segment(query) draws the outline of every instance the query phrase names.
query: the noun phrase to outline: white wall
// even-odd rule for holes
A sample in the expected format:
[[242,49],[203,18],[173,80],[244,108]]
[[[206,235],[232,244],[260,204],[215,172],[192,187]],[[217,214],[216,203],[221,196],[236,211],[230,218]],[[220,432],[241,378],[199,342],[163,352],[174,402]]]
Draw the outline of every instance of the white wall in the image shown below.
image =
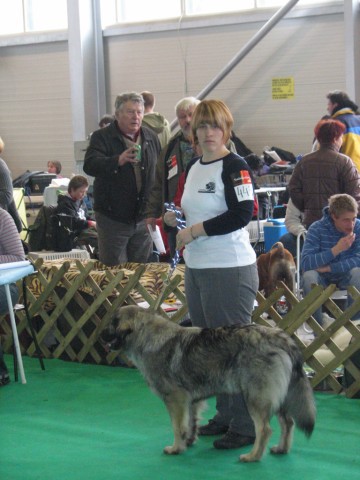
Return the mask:
[[0,48],[0,135],[5,143],[5,149],[2,155],[12,172],[13,179],[26,170],[46,170],[48,160],[60,160],[64,166],[64,170],[72,171],[73,155],[70,94],[67,42],[50,43],[36,44]]
[[[298,18],[281,21],[217,87],[207,98],[221,98],[230,106],[235,119],[235,129],[245,143],[257,153],[261,155],[264,145],[279,146],[297,153],[304,153],[310,149],[315,124],[326,112],[327,92],[334,89],[345,89],[343,23],[342,15],[328,15],[319,17]],[[154,92],[157,98],[157,110],[166,115],[170,121],[174,119],[174,105],[182,96],[198,94],[236,54],[261,27],[261,23],[252,23],[194,30],[143,34],[134,36],[112,37],[107,39],[105,55],[108,99],[108,109],[113,105],[116,94],[130,89],[141,91],[146,89]],[[272,100],[271,82],[273,77],[295,77],[295,98],[291,100]]]
[[[230,107],[235,117],[235,130],[249,148],[260,154],[265,145],[282,147],[297,154],[309,151],[312,141],[314,125],[326,111],[326,93],[333,89],[345,89],[344,30],[342,12],[327,15],[292,18],[281,21],[207,98],[222,98]],[[75,170],[72,130],[68,49],[67,40],[57,42],[0,47],[0,135],[6,144],[3,156],[15,177],[27,170],[44,170],[49,159],[60,160],[64,166],[63,173],[68,176]],[[238,52],[264,23],[253,22],[214,27],[108,36],[104,37],[105,71],[108,111],[112,113],[115,96],[120,92],[150,90],[157,96],[157,110],[166,115],[170,121],[174,119],[174,105],[182,96],[198,94]],[[271,100],[271,78],[293,76],[295,81],[295,98],[291,100]]]

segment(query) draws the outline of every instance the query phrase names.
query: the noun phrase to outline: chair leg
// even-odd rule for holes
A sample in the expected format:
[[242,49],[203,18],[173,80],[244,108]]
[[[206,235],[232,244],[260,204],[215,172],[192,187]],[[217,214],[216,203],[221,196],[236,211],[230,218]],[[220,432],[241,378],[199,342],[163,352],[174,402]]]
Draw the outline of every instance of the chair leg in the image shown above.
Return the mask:
[[33,341],[34,341],[36,352],[38,356],[40,364],[42,370],[45,370],[45,367],[42,354],[37,340],[36,333],[33,326],[32,320],[29,313],[27,301],[26,285],[25,276],[23,279],[23,291],[24,307],[28,323]]

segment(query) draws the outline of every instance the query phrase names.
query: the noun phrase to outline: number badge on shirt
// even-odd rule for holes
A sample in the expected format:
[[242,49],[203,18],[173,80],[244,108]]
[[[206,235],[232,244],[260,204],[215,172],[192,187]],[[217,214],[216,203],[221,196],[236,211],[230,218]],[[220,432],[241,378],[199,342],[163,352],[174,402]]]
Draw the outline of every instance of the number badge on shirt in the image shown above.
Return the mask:
[[235,173],[231,174],[231,177],[235,193],[239,202],[246,200],[254,200],[254,194],[253,187],[251,179],[250,174],[247,170],[240,170],[238,174]]

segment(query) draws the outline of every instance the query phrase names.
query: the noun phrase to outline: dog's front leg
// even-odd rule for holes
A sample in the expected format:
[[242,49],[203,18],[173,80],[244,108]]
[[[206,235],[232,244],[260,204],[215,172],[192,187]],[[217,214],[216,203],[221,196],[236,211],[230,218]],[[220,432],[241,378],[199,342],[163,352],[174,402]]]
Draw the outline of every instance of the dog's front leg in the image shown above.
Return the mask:
[[173,428],[174,436],[174,442],[172,446],[168,446],[164,448],[164,453],[169,454],[178,454],[185,450],[187,446],[187,441],[189,437],[189,425],[190,417],[189,413],[190,409],[190,399],[188,394],[182,390],[177,390],[166,396],[164,400],[170,416]]

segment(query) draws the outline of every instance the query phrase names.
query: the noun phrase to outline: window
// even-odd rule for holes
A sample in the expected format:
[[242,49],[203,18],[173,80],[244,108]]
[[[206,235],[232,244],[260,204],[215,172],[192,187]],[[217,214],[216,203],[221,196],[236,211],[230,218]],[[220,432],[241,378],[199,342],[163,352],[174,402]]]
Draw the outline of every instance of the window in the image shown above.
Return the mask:
[[13,0],[10,2],[7,0],[0,0],[0,31],[2,35],[12,34],[16,33],[20,33],[24,31],[23,15],[23,11],[22,0]]
[[52,30],[67,29],[67,0],[24,0],[25,18],[25,31],[30,32],[37,31]]
[[175,18],[181,16],[181,0],[167,0],[117,0],[117,12],[118,22],[122,23],[133,22],[149,21],[162,20],[168,18]]
[[[191,16],[256,10],[262,8],[278,8],[285,4],[283,0],[164,0],[100,0],[102,27],[119,23],[152,22]],[[67,0],[0,0],[0,35],[16,34],[17,33],[67,29]],[[305,6],[329,3],[339,3],[341,0],[300,0],[295,6]]]
[[67,28],[67,0],[4,0],[0,0],[0,31],[2,35],[49,30],[58,30]]
[[[279,0],[256,0],[256,6],[260,8],[266,8],[279,7],[283,6],[286,2]],[[299,0],[299,2],[295,5],[297,6],[312,5],[328,3],[335,3],[330,0]]]
[[[152,22],[189,16],[216,14],[254,10],[264,8],[273,8],[277,9],[285,4],[285,0],[194,0],[100,0],[102,21],[103,29],[108,25],[120,23]],[[313,5],[329,3],[337,3],[337,0],[300,0],[295,6]]]
[[255,4],[254,0],[242,0],[240,3],[239,0],[223,0],[219,1],[199,0],[185,0],[185,7],[187,15],[198,15],[219,13],[223,13],[242,10],[251,9],[255,8]]

